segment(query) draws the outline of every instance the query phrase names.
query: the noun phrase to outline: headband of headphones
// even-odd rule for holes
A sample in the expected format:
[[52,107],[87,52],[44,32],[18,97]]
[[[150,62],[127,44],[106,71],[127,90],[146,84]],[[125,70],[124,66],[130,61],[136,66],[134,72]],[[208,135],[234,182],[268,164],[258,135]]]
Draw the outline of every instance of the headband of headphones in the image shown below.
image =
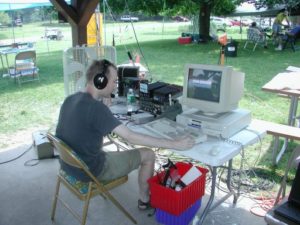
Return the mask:
[[96,74],[93,81],[94,81],[94,86],[98,89],[100,90],[105,88],[108,82],[108,79],[106,75],[108,68],[111,64],[108,60],[104,59],[102,62],[103,64],[103,68],[101,73]]

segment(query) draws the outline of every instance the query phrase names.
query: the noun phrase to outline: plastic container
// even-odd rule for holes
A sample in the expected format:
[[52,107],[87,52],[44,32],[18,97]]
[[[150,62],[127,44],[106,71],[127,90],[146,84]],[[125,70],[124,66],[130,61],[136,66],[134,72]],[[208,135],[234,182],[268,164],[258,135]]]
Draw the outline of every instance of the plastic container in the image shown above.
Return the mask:
[[225,49],[225,56],[230,57],[237,57],[237,48],[238,44],[237,42],[232,40],[232,41],[226,44]]
[[159,209],[156,209],[155,216],[157,222],[162,224],[169,225],[188,225],[192,220],[201,206],[201,199],[197,201],[192,205],[192,206],[184,211],[184,212],[177,216],[164,211]]
[[130,88],[129,90],[128,88],[127,99],[127,112],[132,112],[137,109],[135,109],[136,105],[136,101],[135,96],[133,91],[134,90]]
[[222,45],[225,46],[227,43],[227,34],[226,33],[222,35],[218,38],[218,42]]
[[[206,174],[208,171],[206,168],[197,167],[200,171],[203,174],[195,180],[190,184],[179,191],[174,190],[166,187],[160,184],[161,177],[163,177],[163,172],[149,179],[148,182],[150,187],[150,191],[151,195],[150,200],[152,207],[157,208],[174,215],[178,215],[190,207],[198,200],[204,195],[205,189]],[[175,164],[177,165],[179,175],[182,176],[193,166],[187,163],[179,162]]]
[[192,37],[179,37],[178,39],[178,43],[181,44],[188,44],[192,42]]

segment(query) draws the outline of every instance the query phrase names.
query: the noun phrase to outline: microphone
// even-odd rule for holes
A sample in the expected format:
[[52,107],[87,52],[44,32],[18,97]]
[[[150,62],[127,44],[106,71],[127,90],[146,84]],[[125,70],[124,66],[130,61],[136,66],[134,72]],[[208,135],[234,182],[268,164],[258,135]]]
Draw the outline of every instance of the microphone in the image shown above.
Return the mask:
[[134,62],[131,54],[129,50],[127,53],[129,58],[133,65],[134,67],[135,65],[135,63]]
[[111,93],[110,97],[113,98],[115,98],[115,94]]
[[129,50],[127,53],[130,60],[132,60],[132,56]]

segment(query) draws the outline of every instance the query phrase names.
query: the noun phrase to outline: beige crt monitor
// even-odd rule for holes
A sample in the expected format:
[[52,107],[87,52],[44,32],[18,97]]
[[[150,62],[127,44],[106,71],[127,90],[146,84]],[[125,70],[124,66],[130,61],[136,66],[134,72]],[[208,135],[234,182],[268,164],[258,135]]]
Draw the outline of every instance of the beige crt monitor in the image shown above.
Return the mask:
[[185,69],[184,84],[183,89],[182,104],[192,108],[196,108],[204,113],[211,114],[228,112],[237,108],[240,99],[242,98],[244,86],[244,80],[245,74],[241,72],[236,71],[235,72],[231,66],[215,65],[193,64],[186,64]]

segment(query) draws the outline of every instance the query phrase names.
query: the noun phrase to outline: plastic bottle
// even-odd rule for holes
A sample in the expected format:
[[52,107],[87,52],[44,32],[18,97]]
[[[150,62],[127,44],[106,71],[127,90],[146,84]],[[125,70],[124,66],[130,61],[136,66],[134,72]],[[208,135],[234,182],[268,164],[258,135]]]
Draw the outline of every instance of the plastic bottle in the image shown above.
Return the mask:
[[127,112],[130,113],[134,111],[135,109],[135,103],[136,101],[134,93],[132,88],[131,87],[128,91],[127,96]]

